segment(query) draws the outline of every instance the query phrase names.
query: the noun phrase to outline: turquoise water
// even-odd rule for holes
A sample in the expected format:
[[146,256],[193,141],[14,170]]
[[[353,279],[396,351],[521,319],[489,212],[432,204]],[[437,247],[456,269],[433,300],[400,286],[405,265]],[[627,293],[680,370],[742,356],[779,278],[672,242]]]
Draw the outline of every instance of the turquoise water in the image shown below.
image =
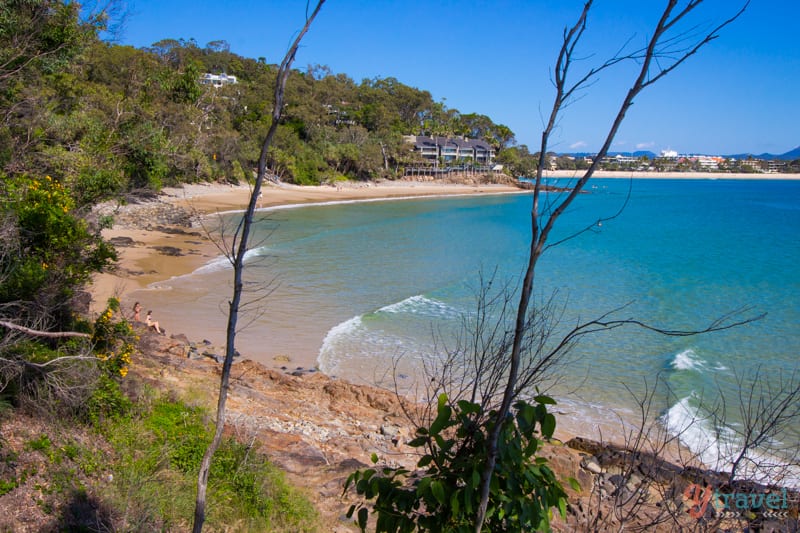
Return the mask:
[[[768,313],[763,320],[730,330],[692,337],[664,337],[632,326],[584,338],[562,370],[567,377],[555,391],[562,404],[593,419],[608,417],[607,406],[632,414],[634,404],[627,389],[640,396],[660,375],[665,384],[658,394],[656,411],[674,430],[697,413],[698,398],[713,401],[719,393],[732,396],[740,388],[736,380],[759,367],[772,382],[796,369],[800,347],[800,237],[800,182],[785,181],[597,179],[565,215],[552,240],[559,240],[584,227],[593,229],[547,251],[537,272],[537,294],[546,296],[556,290],[565,307],[562,325],[590,319],[626,305],[619,318],[634,318],[668,329],[701,329],[722,314],[745,306],[753,308],[746,316]],[[272,211],[260,227],[262,243],[250,256],[250,281],[258,286],[273,279],[273,293],[259,305],[260,314],[240,335],[241,352],[267,362],[276,354],[311,351],[323,372],[357,381],[382,382],[398,357],[401,384],[435,354],[434,332],[446,337],[456,330],[462,315],[472,312],[479,272],[497,269],[496,280],[516,280],[523,272],[529,235],[530,194],[337,204]],[[164,313],[176,312],[188,304],[201,313],[222,312],[229,293],[230,270],[218,262],[170,283],[172,290]],[[622,214],[597,226],[596,219],[616,213],[625,204]],[[686,439],[704,440],[706,434],[688,431]]]

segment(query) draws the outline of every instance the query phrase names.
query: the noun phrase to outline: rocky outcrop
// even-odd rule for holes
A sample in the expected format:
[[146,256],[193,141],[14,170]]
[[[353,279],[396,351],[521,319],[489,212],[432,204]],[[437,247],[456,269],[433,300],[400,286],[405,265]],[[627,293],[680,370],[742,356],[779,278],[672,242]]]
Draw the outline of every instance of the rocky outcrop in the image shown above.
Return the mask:
[[[414,430],[404,413],[416,407],[392,392],[373,387],[351,384],[316,372],[269,368],[249,360],[236,358],[232,370],[226,417],[226,431],[248,441],[254,441],[298,486],[304,487],[334,530],[349,531],[352,524],[343,517],[353,495],[342,495],[343,482],[351,472],[371,464],[370,455],[377,454],[383,465],[415,468],[418,451],[405,445]],[[600,531],[626,529],[653,531],[691,530],[702,525],[688,514],[686,488],[692,483],[717,487],[726,483],[720,474],[694,466],[680,466],[656,455],[582,438],[574,438],[563,444],[555,440],[539,450],[570,494],[566,520],[556,517],[553,527],[557,531]],[[183,335],[164,337],[142,329],[140,344],[143,353],[135,360],[129,376],[171,391],[186,391],[188,397],[196,397],[196,390],[208,391],[204,402],[212,410],[216,403],[223,350],[208,343],[193,343]],[[711,511],[703,524],[735,530],[742,524],[735,519],[722,520]],[[795,499],[795,519],[758,522],[783,528],[788,523],[797,524]],[[741,489],[756,492],[766,489],[752,484]],[[568,478],[577,480],[581,490],[571,489]]]

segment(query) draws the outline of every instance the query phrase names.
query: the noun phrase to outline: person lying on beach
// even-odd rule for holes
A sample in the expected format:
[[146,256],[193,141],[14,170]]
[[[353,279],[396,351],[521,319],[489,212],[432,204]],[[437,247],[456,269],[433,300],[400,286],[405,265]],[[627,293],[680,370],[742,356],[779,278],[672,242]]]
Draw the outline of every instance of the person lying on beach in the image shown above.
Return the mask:
[[145,322],[147,326],[153,328],[158,333],[165,336],[165,331],[161,329],[158,322],[152,320],[152,310],[148,310],[146,317]]

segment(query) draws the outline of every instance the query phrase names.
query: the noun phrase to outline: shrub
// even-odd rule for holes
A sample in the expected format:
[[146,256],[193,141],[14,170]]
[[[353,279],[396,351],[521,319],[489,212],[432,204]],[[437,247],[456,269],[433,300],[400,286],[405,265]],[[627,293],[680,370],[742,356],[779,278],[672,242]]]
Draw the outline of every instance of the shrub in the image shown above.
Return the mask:
[[118,382],[110,377],[108,374],[103,373],[99,377],[91,395],[86,402],[85,416],[88,422],[96,426],[100,424],[108,418],[115,418],[126,415],[132,409],[132,403],[123,393]]
[[124,317],[114,320],[114,314],[119,313],[120,307],[119,301],[115,298],[110,298],[106,309],[95,321],[92,339],[94,350],[101,363],[101,367],[112,376],[126,377],[138,339],[130,323]]
[[96,233],[91,232],[86,222],[74,214],[74,203],[67,190],[57,181],[47,176],[43,178],[16,176],[12,178],[3,177],[0,193],[0,213],[3,226],[3,241],[0,256],[0,271],[5,276],[0,286],[0,304],[14,302],[21,310],[19,318],[38,317],[42,312],[53,316],[58,324],[69,324],[68,303],[76,288],[87,282],[92,274],[108,267],[116,258],[115,250]]
[[[373,512],[377,517],[376,532],[444,531],[453,532],[473,532],[480,497],[479,490],[481,475],[487,460],[487,444],[495,416],[493,411],[485,415],[479,404],[463,400],[451,406],[443,393],[439,398],[436,417],[428,428],[418,427],[416,438],[409,442],[410,446],[427,450],[416,466],[425,471],[420,474],[401,468],[366,469],[351,474],[345,483],[345,492],[351,486],[367,500],[375,500]],[[555,428],[555,417],[547,411],[547,405],[556,403],[547,396],[536,396],[534,406],[521,400],[514,405],[514,415],[503,422],[484,526],[484,531],[548,531],[551,508],[557,507],[563,517],[566,511],[566,493],[543,457],[535,457],[543,438],[551,438]],[[350,507],[347,517],[352,517],[357,509],[357,522],[362,531],[367,530],[368,510],[363,502]]]

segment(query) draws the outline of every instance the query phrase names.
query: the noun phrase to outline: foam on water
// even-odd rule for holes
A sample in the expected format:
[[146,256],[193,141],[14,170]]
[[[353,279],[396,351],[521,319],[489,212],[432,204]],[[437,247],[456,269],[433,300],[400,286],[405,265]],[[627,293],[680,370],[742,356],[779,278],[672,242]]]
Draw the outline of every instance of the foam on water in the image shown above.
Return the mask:
[[683,398],[667,410],[661,418],[661,421],[670,433],[678,437],[683,444],[696,454],[703,463],[712,468],[717,469],[721,467],[722,452],[720,438],[720,432],[715,428],[710,416],[702,414],[691,402],[698,401],[693,394]]
[[440,324],[440,319],[450,320],[460,316],[457,309],[439,300],[422,295],[416,295],[351,318],[331,328],[327,333],[318,354],[319,369],[330,374],[354,378],[353,368],[370,366],[381,372],[397,371],[407,375],[417,374],[420,369],[418,362],[424,358],[435,357],[432,340],[431,324]]
[[[699,399],[693,394],[681,399],[664,413],[660,420],[670,433],[675,436],[708,467],[715,470],[729,472],[735,459],[742,453],[742,441],[731,427],[716,425],[711,415],[704,414],[695,404]],[[786,465],[788,461],[768,454],[758,449],[751,449],[745,455],[746,460],[740,462],[737,477],[767,484],[776,484],[795,488],[800,487],[800,466]]]
[[376,313],[388,313],[397,314],[404,313],[434,317],[450,317],[454,318],[459,316],[459,312],[454,308],[441,301],[426,297],[422,295],[415,295],[398,302],[383,307],[377,310]]
[[[188,276],[196,274],[207,274],[232,269],[233,266],[229,258],[225,256],[220,256],[211,260],[204,265],[198,268]],[[244,258],[245,263],[259,257],[266,255],[271,250],[266,247],[258,247],[246,251]]]
[[706,366],[704,362],[700,359],[698,355],[693,349],[689,348],[678,353],[671,362],[671,366],[676,370],[703,370]]
[[337,348],[337,344],[343,339],[356,337],[363,328],[363,324],[361,315],[351,318],[331,328],[326,335],[321,346],[318,358],[318,364],[319,368],[322,372],[330,374],[333,369],[339,364],[345,355]]

